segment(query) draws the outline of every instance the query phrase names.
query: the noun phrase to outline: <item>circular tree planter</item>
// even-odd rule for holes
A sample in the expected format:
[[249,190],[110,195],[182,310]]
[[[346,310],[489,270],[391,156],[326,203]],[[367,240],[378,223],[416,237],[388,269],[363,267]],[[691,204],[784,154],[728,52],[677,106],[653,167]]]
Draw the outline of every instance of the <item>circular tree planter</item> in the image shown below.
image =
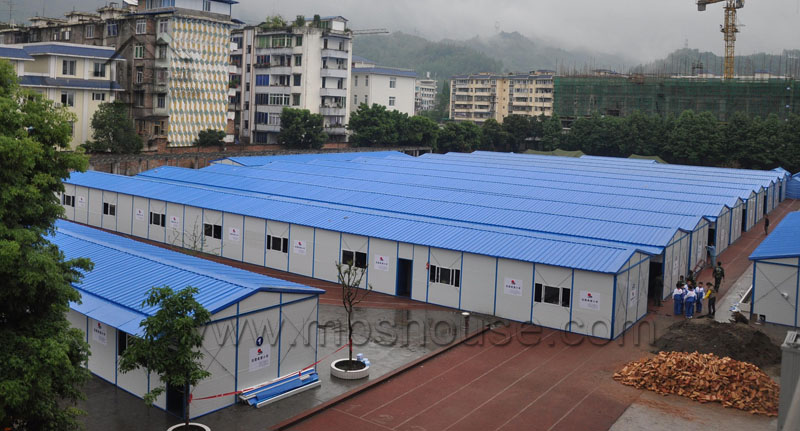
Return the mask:
[[189,428],[185,428],[185,424],[183,423],[177,424],[167,429],[167,431],[212,431],[209,427],[205,425],[197,423],[193,423],[189,422]]
[[331,376],[347,380],[354,380],[368,377],[369,373],[369,366],[365,365],[363,362],[355,360],[351,361],[348,359],[339,359],[331,362]]

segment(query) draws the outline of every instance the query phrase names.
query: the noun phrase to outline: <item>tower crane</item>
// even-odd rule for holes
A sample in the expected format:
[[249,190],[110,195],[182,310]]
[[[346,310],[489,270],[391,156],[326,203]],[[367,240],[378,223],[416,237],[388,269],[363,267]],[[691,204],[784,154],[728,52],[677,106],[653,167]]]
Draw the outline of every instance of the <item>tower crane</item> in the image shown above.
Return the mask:
[[736,21],[736,10],[744,7],[744,0],[697,0],[698,11],[705,11],[708,4],[725,2],[724,11],[725,11],[724,22],[720,29],[724,36],[725,46],[724,69],[723,76],[725,80],[734,78],[734,61],[735,57],[734,50],[736,34],[739,30]]

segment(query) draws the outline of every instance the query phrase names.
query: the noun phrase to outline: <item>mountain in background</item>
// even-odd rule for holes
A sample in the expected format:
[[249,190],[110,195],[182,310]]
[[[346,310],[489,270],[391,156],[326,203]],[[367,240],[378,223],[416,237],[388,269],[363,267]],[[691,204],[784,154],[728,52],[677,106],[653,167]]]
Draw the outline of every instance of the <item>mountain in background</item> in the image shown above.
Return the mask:
[[[724,57],[710,52],[701,52],[696,49],[683,48],[672,52],[663,59],[658,60],[632,68],[630,72],[637,73],[664,75],[680,74],[685,75],[692,75],[693,70],[719,75],[723,74]],[[745,76],[752,75],[756,72],[769,72],[773,75],[782,76],[790,75],[796,77],[800,76],[800,50],[785,50],[780,54],[770,54],[760,53],[743,56],[735,56],[735,74]]]

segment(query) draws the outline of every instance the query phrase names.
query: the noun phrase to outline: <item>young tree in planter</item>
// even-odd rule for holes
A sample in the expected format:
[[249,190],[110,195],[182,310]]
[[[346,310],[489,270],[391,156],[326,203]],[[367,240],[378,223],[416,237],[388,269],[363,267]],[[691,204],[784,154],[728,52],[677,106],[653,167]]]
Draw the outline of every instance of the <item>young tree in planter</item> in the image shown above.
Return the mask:
[[[164,382],[178,388],[183,388],[185,428],[189,427],[189,388],[211,375],[202,366],[203,355],[199,350],[203,341],[203,335],[198,329],[210,320],[210,312],[195,300],[198,289],[190,286],[176,292],[167,286],[152,288],[141,307],[159,307],[158,312],[142,321],[144,332],[143,338],[132,338],[121,358],[119,366],[123,373],[142,367],[158,374]],[[150,390],[144,397],[146,403],[151,406],[156,398],[167,390],[164,385]]]
[[91,119],[91,124],[93,131],[93,140],[82,145],[89,152],[108,152],[120,154],[135,154],[140,152],[143,146],[142,138],[135,131],[133,122],[130,117],[128,105],[118,100],[111,103],[101,103]]
[[338,275],[338,281],[342,288],[342,302],[347,315],[348,340],[349,348],[349,359],[346,369],[351,371],[360,368],[353,368],[353,354],[352,333],[353,329],[352,322],[352,316],[355,306],[361,302],[369,293],[372,289],[372,285],[368,284],[366,289],[359,288],[366,273],[366,268],[359,268],[352,262],[336,263]]

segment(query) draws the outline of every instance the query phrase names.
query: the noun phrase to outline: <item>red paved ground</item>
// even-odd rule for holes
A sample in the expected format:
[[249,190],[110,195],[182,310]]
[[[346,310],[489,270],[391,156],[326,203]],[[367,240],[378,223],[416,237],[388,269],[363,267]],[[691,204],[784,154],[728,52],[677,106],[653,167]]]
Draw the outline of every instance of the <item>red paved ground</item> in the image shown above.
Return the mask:
[[[440,430],[608,430],[641,392],[613,381],[612,374],[625,363],[647,354],[646,338],[640,347],[634,340],[634,329],[615,342],[599,345],[600,341],[546,329],[537,335],[523,335],[521,331],[530,330],[530,326],[515,323],[488,333],[481,344],[473,343],[463,344],[405,371],[385,383],[368,388],[311,415],[285,429],[298,430],[406,430],[411,431]],[[720,256],[727,273],[721,290],[723,294],[749,266],[748,256],[764,238],[762,221]],[[658,313],[651,313],[642,322],[653,325],[659,332],[677,318],[667,316],[662,312],[672,308],[667,302]],[[771,225],[776,226],[788,212],[800,210],[800,201],[785,201],[771,215]],[[709,268],[701,273],[701,280],[711,279]]]

